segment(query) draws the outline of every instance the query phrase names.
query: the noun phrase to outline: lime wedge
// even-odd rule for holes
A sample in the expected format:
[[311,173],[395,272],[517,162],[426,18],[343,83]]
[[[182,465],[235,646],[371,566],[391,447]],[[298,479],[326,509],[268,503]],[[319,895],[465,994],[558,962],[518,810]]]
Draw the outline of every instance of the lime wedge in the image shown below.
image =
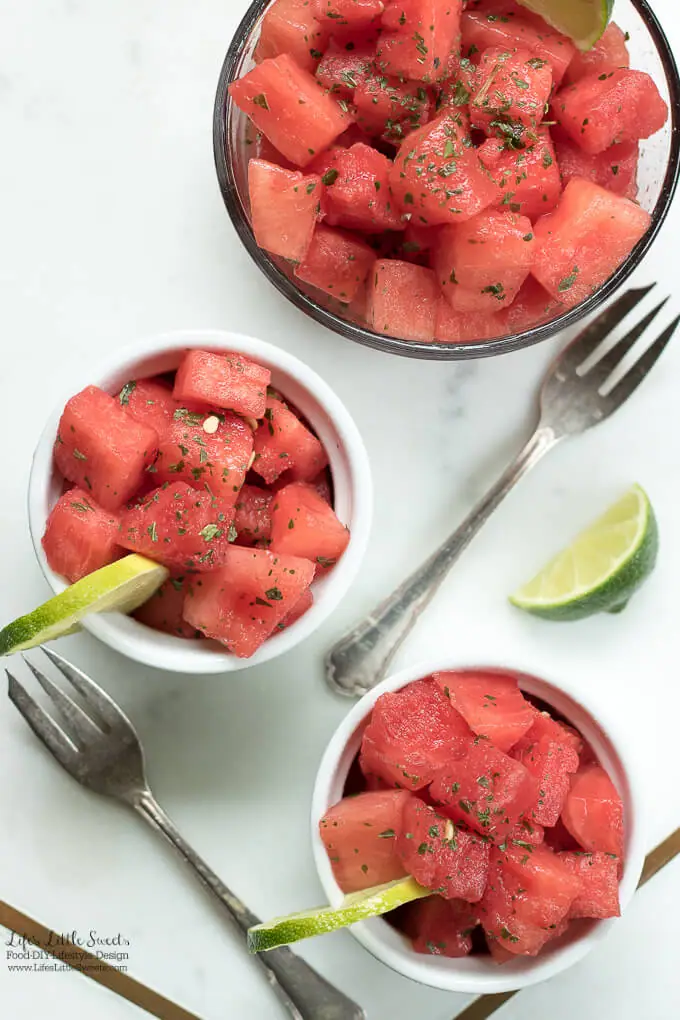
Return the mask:
[[657,523],[649,500],[643,489],[636,485],[598,520],[578,536],[573,543],[559,554],[532,580],[513,595],[510,600],[516,606],[532,614],[554,621],[568,621],[582,619],[599,612],[620,612],[651,573],[656,563],[659,541]]
[[606,29],[613,11],[614,0],[519,0],[520,4],[543,18],[548,24],[573,40],[580,50],[589,50],[594,46]]
[[251,953],[266,951],[304,939],[328,933],[369,918],[381,915],[412,901],[433,895],[430,890],[420,885],[412,878],[406,878],[348,895],[339,907],[320,907],[299,913],[277,918],[250,928],[248,932],[248,948]]
[[170,574],[166,568],[140,555],[132,554],[102,568],[80,580],[30,613],[17,619],[0,631],[0,655],[9,655],[66,635],[78,630],[82,618],[90,614],[116,611],[127,613],[139,607],[159,588]]

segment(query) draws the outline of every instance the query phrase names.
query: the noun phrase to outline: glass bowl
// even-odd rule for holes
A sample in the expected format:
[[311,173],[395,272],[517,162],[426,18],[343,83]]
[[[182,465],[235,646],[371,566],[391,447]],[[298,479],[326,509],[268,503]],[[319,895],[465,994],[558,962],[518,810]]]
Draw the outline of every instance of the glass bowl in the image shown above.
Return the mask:
[[228,92],[230,83],[246,74],[254,65],[253,56],[259,36],[262,19],[273,0],[254,0],[236,31],[221,70],[214,104],[213,143],[217,175],[225,205],[240,238],[258,267],[284,296],[313,319],[344,337],[367,346],[401,356],[432,360],[462,360],[498,355],[524,348],[552,337],[600,307],[636,269],[658,233],[673,199],[680,170],[680,133],[678,123],[680,107],[680,76],[670,45],[647,0],[616,0],[616,23],[630,35],[631,66],[651,74],[671,112],[663,131],[641,144],[638,201],[651,215],[651,226],[615,273],[591,297],[554,319],[520,333],[488,340],[455,343],[407,341],[375,332],[348,317],[348,307],[295,279],[291,264],[258,248],[250,224],[248,190],[248,163],[254,152],[256,133],[248,119],[230,100]]

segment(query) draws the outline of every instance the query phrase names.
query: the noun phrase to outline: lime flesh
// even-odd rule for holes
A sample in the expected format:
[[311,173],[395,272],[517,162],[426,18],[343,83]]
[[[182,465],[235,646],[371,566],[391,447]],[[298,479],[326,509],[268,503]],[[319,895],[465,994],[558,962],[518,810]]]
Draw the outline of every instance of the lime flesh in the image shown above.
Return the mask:
[[9,655],[78,631],[82,618],[92,613],[115,612],[128,613],[142,605],[163,583],[170,574],[166,568],[137,554],[131,554],[88,575],[30,613],[17,619],[0,631],[0,655]]
[[348,895],[339,907],[321,907],[283,917],[277,918],[248,929],[248,948],[251,953],[266,951],[312,937],[328,933],[372,917],[379,916],[405,904],[432,895],[431,890],[419,885],[413,878],[406,878]]
[[532,614],[554,621],[566,621],[582,619],[599,612],[620,612],[652,572],[657,559],[659,542],[658,528],[652,507],[645,492],[637,484],[598,520],[576,538],[572,544],[560,553],[535,577],[509,599],[514,605]]
[[607,28],[613,10],[614,0],[519,0],[520,4],[543,18],[548,24],[573,40],[579,49],[585,51],[593,47]]

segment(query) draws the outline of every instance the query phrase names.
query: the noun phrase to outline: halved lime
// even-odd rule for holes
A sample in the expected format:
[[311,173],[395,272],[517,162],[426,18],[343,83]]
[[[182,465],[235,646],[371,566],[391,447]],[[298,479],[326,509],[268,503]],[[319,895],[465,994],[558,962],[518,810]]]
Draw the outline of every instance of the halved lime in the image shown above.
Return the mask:
[[534,578],[511,597],[510,602],[527,612],[554,621],[580,620],[599,612],[620,612],[651,573],[656,563],[659,543],[658,528],[652,507],[646,493],[636,484],[598,520],[578,536],[571,545],[560,553]]
[[248,929],[248,948],[251,953],[266,951],[301,940],[331,932],[369,918],[381,915],[415,900],[433,895],[430,890],[420,885],[412,878],[406,878],[348,895],[339,907],[320,907],[299,913],[277,918]]
[[170,574],[166,568],[137,554],[131,554],[86,576],[30,613],[17,619],[0,631],[0,655],[8,655],[34,647],[78,630],[82,618],[90,614],[116,611],[128,613],[139,607],[162,585]]
[[519,0],[520,4],[540,16],[550,25],[573,40],[578,48],[585,51],[592,48],[605,31],[611,17],[615,0]]

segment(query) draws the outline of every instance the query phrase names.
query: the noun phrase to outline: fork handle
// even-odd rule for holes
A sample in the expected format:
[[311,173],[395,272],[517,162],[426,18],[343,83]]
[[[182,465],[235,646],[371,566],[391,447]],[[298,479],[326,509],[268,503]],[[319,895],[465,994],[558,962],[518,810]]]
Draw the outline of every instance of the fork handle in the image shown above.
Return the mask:
[[[268,980],[294,1020],[366,1020],[362,1009],[329,983],[299,957],[284,947],[257,955],[257,960],[267,973]],[[239,900],[208,865],[183,838],[172,821],[157,802],[148,789],[135,796],[130,803],[138,814],[169,841],[184,860],[191,866],[202,883],[218,900],[244,935],[249,928],[260,923],[258,918]]]
[[378,684],[385,676],[391,660],[439,588],[454,563],[511,489],[560,439],[550,427],[540,425],[517,457],[459,527],[427,561],[419,568],[391,595],[332,648],[326,660],[327,680],[335,692],[351,697],[361,696]]

